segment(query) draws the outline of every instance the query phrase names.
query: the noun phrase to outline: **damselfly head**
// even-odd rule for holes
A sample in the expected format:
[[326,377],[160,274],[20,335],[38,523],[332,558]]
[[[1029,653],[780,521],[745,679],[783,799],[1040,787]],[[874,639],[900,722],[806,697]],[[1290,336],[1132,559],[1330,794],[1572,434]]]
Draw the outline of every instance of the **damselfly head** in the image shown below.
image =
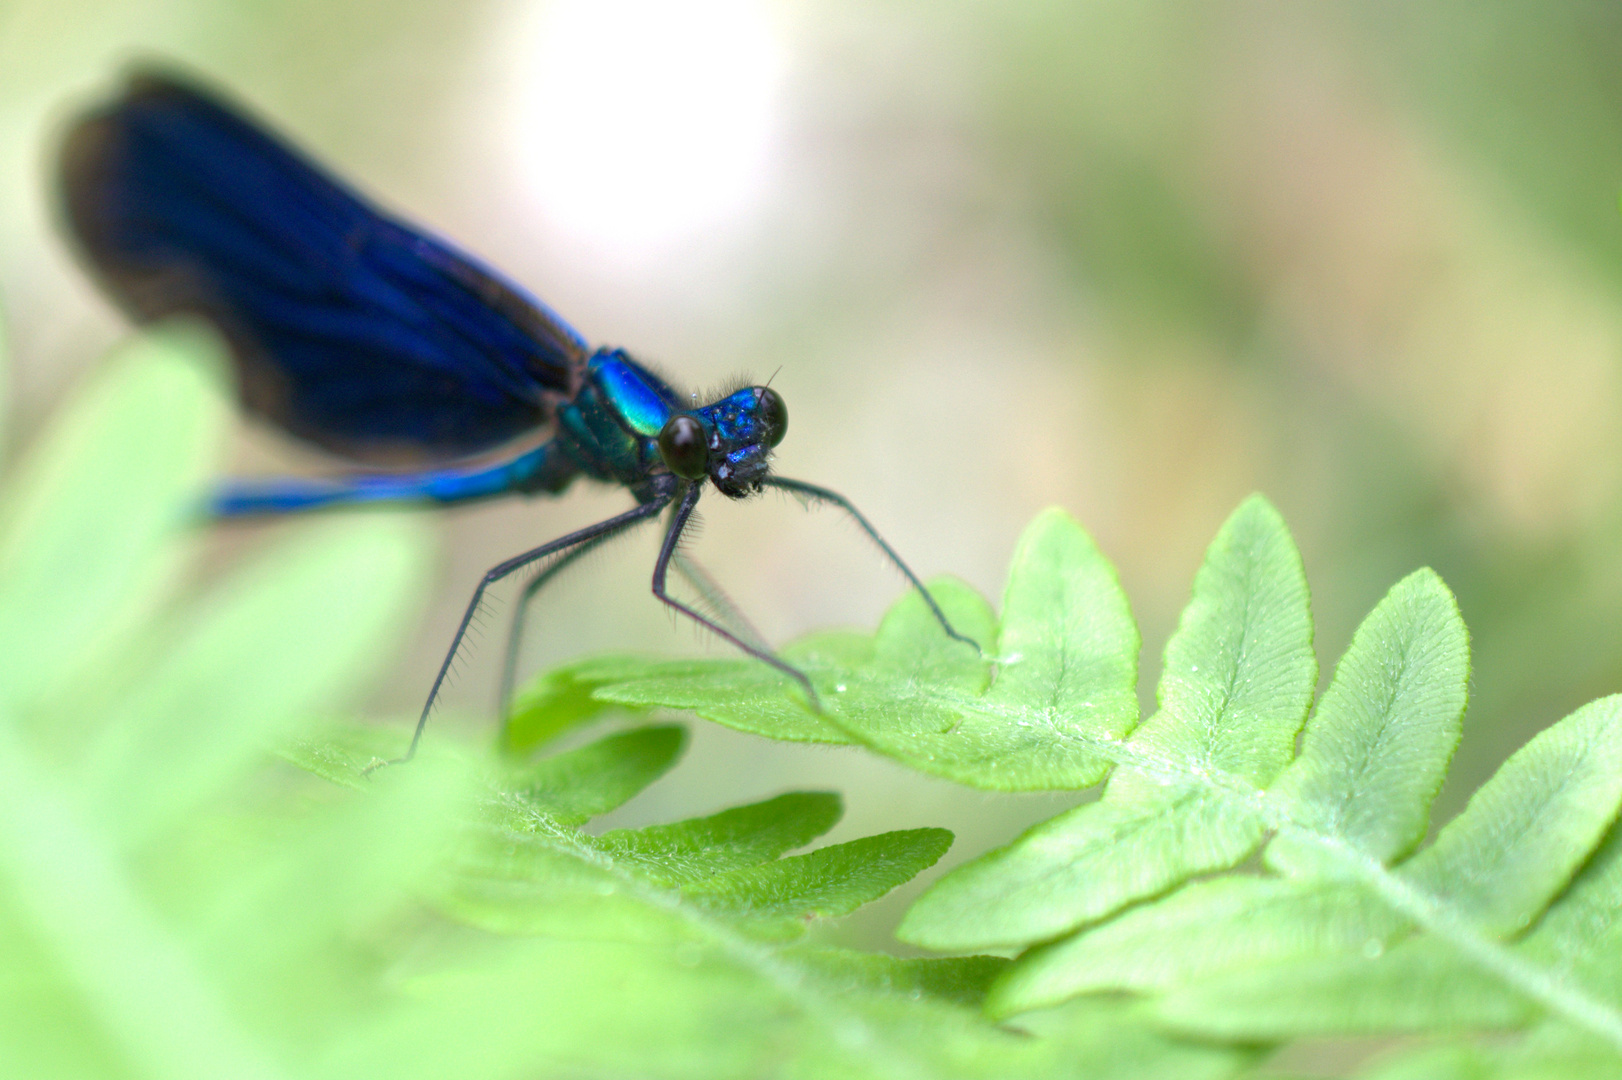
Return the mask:
[[763,478],[768,474],[770,453],[786,434],[787,412],[781,396],[769,388],[758,386],[741,389],[710,405],[673,416],[662,428],[657,442],[662,459],[674,474],[688,480],[699,480],[707,475],[721,492],[731,498],[741,498],[760,491]]

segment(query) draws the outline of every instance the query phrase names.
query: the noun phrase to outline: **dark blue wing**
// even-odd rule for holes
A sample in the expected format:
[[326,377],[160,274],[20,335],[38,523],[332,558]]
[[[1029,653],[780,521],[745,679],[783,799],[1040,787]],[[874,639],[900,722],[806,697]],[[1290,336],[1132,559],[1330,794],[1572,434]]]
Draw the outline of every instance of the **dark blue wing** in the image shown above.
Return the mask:
[[61,157],[68,223],[102,284],[139,321],[189,312],[213,321],[231,342],[244,406],[302,438],[351,457],[367,459],[450,458],[486,450],[547,422],[556,403],[576,394],[589,348],[570,327],[523,291],[444,243],[386,217],[264,131],[201,92],[164,75],[145,73],[133,77],[121,98],[82,119],[68,134]]

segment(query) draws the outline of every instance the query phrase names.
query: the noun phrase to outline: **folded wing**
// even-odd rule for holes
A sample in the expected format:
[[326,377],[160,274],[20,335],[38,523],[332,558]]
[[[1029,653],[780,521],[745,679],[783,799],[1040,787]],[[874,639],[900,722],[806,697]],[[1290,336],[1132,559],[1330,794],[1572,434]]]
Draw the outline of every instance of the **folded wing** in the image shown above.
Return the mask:
[[68,223],[92,270],[113,298],[140,322],[189,313],[213,322],[230,343],[244,406],[303,439],[359,460],[445,460],[491,449],[548,421],[557,402],[575,395],[589,348],[570,327],[535,299],[447,244],[390,219],[266,132],[207,95],[167,75],[144,73],[132,77],[120,99],[78,121],[65,140],[60,164]]

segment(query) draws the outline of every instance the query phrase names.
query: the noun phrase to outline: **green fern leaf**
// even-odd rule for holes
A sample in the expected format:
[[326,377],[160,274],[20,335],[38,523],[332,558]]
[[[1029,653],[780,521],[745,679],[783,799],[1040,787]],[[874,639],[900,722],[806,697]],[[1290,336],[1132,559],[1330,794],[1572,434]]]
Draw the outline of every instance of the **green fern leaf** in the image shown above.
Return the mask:
[[533,750],[566,731],[594,721],[616,708],[616,704],[595,697],[593,692],[604,683],[617,681],[617,657],[593,657],[582,661],[553,668],[526,686],[516,695],[502,733],[503,748],[516,755]]
[[1404,865],[1402,874],[1418,888],[1446,896],[1454,913],[1496,938],[1524,931],[1571,879],[1622,809],[1622,695],[1589,704],[1540,734],[1513,755],[1471,799],[1464,811],[1441,831],[1436,842]]
[[1124,764],[1112,777],[1105,797],[1036,827],[1013,844],[956,870],[913,906],[901,928],[901,937],[933,948],[959,949],[1016,944],[1054,937],[1193,875],[1238,864],[1262,842],[1268,826],[1249,784],[1277,772],[1286,760],[1310,698],[1315,673],[1304,575],[1280,518],[1259,499],[1241,506],[1220,533],[1196,582],[1194,598],[1169,645],[1160,690],[1161,709],[1126,740],[1115,757]]
[[605,832],[597,840],[615,858],[635,863],[641,873],[662,884],[679,887],[773,860],[796,848],[804,846],[831,830],[843,814],[842,801],[835,793],[791,792],[759,803],[732,808],[712,815],[671,824]]
[[512,796],[562,825],[575,825],[620,806],[666,772],[676,762],[686,742],[686,731],[677,725],[657,725],[627,731],[510,771],[502,785]]
[[983,599],[956,581],[942,580],[929,587],[956,629],[979,642],[1001,671],[993,685],[991,662],[945,636],[920,597],[909,594],[894,607],[871,638],[849,633],[815,635],[784,649],[783,656],[809,674],[822,698],[823,714],[811,714],[784,695],[784,677],[756,663],[695,661],[622,669],[621,681],[595,690],[599,699],[641,707],[689,708],[704,718],[767,737],[828,742],[860,742],[926,772],[980,787],[1007,791],[1085,787],[1101,779],[1109,763],[1091,744],[1118,739],[1136,720],[1135,682],[1138,635],[1114,572],[1085,533],[1067,516],[1053,510],[1039,517],[1022,540],[1012,568],[1000,628]]
[[[1461,732],[1469,671],[1467,635],[1455,602],[1437,575],[1422,569],[1395,586],[1358,629],[1306,733],[1300,755],[1272,788],[1273,797],[1288,805],[1291,822],[1315,834],[1328,836],[1384,864],[1407,853],[1425,836],[1430,803],[1440,788]],[[1286,860],[1286,839],[1270,844],[1269,860],[1278,866]]]
[[[614,735],[511,772],[492,795],[493,814],[460,857],[460,884],[445,900],[446,909],[477,925],[502,932],[560,932],[570,919],[600,935],[615,935],[615,918],[625,915],[628,935],[647,935],[682,900],[712,916],[744,920],[751,931],[772,937],[795,936],[812,918],[841,916],[897,887],[934,863],[950,845],[952,834],[934,828],[869,837],[783,859],[783,852],[814,839],[837,821],[838,799],[813,793],[796,793],[687,822],[592,836],[572,828],[624,802],[675,762],[684,735],[680,727],[650,726]],[[683,937],[679,919],[669,932]]]
[[783,932],[791,933],[801,928],[805,919],[846,915],[909,880],[938,861],[952,843],[952,834],[942,829],[920,829],[882,834],[823,848],[807,854],[733,870],[684,887],[682,896],[715,913],[734,915],[767,923],[788,923]]

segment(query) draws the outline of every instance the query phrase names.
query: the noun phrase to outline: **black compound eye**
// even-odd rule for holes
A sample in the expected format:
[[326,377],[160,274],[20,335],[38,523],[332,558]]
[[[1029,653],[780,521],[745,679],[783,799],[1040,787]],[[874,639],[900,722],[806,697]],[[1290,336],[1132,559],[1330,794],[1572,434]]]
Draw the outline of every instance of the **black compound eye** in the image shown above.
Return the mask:
[[786,433],[788,419],[785,405],[781,397],[768,387],[758,388],[756,408],[757,414],[765,429],[765,442],[774,447],[780,443]]
[[661,430],[657,441],[661,458],[672,473],[686,480],[701,479],[705,474],[708,461],[708,451],[705,444],[705,432],[698,420],[688,415],[678,415],[670,419]]

